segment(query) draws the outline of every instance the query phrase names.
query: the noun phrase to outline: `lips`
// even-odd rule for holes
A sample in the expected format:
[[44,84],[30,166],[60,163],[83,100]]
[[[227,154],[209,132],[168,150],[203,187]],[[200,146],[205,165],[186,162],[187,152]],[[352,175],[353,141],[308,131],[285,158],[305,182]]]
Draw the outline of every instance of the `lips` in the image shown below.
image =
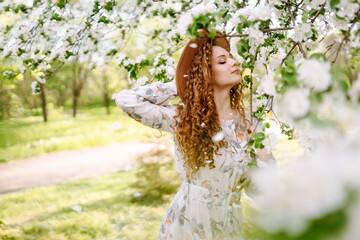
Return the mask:
[[237,69],[233,71],[232,74],[239,74],[241,72]]

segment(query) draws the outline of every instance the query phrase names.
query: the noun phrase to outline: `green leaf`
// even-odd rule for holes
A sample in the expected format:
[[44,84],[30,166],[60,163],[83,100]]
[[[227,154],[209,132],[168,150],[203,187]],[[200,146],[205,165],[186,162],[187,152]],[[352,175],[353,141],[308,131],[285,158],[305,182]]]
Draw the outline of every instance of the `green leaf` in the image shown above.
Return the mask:
[[66,50],[66,54],[65,59],[68,59],[69,57],[74,55],[75,54],[71,52]]
[[24,49],[20,48],[18,48],[18,52],[17,55],[20,56],[24,53],[26,53],[26,51]]
[[95,14],[99,12],[100,10],[100,5],[99,1],[95,1],[94,3],[93,12]]
[[262,132],[255,132],[257,133],[253,133],[253,137],[257,140],[256,141],[260,139],[261,139],[261,140],[265,138],[265,134]]
[[109,21],[105,16],[102,16],[99,20],[98,22],[100,22],[98,23],[102,22],[106,24],[110,23],[110,19]]
[[313,36],[312,34],[311,39],[314,41],[316,41],[318,33],[317,33],[316,29],[312,28],[311,27],[311,31],[313,32]]
[[254,113],[254,116],[258,118],[262,118],[262,114],[263,115],[261,112],[258,112]]
[[312,9],[309,13],[310,17],[314,17],[318,11],[317,9]]
[[340,3],[340,0],[330,0],[330,6],[333,10],[334,9],[336,5]]
[[107,11],[111,11],[113,8],[113,3],[110,1],[108,1],[104,6],[104,7]]
[[117,52],[117,50],[115,49],[111,49],[107,54],[107,56],[114,56]]
[[257,148],[263,149],[264,148],[264,144],[263,146],[262,141],[264,139],[257,139],[255,142],[255,143],[254,147]]
[[198,34],[197,29],[198,31],[197,25],[196,23],[192,23],[194,24],[190,25],[190,27],[188,27],[187,32],[187,36],[188,34],[191,39],[195,39]]
[[137,78],[136,75],[135,71],[131,71],[130,74],[130,78],[132,79],[136,79]]
[[204,27],[208,25],[210,21],[209,17],[206,15],[201,15],[197,18],[196,18],[194,22],[197,23],[198,23],[204,26]]
[[211,38],[214,38],[216,35],[216,29],[212,29],[209,34],[210,39]]
[[335,66],[333,66],[330,71],[331,75],[333,80],[338,83],[341,88],[344,92],[347,92],[350,86],[350,82],[351,74],[350,70],[345,67]]
[[66,1],[64,0],[59,0],[57,4],[56,5],[61,9],[65,8]]
[[312,54],[309,58],[312,59],[316,59],[320,60],[321,58],[325,61],[327,61],[326,56],[324,53],[316,53]]
[[54,13],[54,14],[51,18],[50,20],[61,21],[62,19],[59,15],[58,13]]

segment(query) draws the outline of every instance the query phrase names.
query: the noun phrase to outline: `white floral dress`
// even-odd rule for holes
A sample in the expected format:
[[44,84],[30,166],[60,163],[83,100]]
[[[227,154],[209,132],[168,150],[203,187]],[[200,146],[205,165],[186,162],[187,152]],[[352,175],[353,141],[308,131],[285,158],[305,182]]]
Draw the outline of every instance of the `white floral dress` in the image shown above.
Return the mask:
[[[241,192],[247,181],[245,175],[249,159],[242,149],[241,145],[245,132],[238,115],[234,120],[222,120],[221,124],[225,138],[229,144],[228,148],[223,148],[219,151],[222,155],[214,155],[215,168],[201,167],[193,176],[185,171],[183,166],[184,160],[177,148],[176,140],[174,136],[174,146],[176,170],[180,177],[184,180],[166,212],[162,221],[159,233],[159,239],[242,239],[243,225],[241,201]],[[176,86],[174,82],[165,83],[158,82],[133,89],[121,91],[115,98],[116,104],[128,115],[143,124],[161,130],[173,133],[174,122],[173,117],[176,113],[176,106],[170,106],[169,101],[177,96]],[[246,187],[248,194],[250,189]]]

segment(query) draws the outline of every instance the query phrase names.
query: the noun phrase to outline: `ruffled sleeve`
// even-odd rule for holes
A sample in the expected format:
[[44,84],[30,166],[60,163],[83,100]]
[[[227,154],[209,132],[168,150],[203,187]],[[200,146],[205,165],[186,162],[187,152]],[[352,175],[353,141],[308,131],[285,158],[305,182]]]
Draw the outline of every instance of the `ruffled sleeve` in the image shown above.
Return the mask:
[[121,109],[129,116],[139,122],[150,127],[160,130],[169,132],[173,134],[173,127],[174,123],[173,117],[176,113],[176,106],[170,106],[170,100],[175,98],[177,95],[177,90],[174,82],[163,83],[161,82],[156,82],[147,85],[132,89],[127,90],[123,90],[114,96],[116,104]]

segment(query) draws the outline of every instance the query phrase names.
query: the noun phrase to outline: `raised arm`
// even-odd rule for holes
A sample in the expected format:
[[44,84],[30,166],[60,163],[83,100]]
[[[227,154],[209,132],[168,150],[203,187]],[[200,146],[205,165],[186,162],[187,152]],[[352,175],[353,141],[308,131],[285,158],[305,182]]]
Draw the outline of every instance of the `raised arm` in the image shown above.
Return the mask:
[[122,109],[128,116],[143,124],[156,129],[173,133],[173,129],[171,127],[174,123],[173,117],[176,113],[176,106],[170,106],[170,100],[175,98],[177,95],[177,90],[174,82],[163,83],[161,82],[156,82],[147,85],[132,89],[120,91],[115,97],[115,101],[118,107]]

